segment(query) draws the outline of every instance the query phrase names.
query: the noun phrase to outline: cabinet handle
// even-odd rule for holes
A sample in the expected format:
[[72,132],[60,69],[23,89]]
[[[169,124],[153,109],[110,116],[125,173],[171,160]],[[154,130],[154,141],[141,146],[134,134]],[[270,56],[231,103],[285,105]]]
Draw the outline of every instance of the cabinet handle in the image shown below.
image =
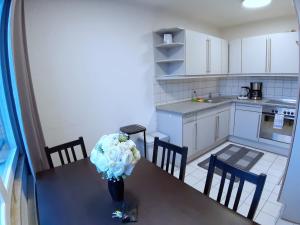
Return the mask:
[[269,67],[269,63],[268,61],[269,55],[268,57],[269,53],[268,55],[269,51],[269,47],[268,40],[266,37],[266,52],[265,67],[265,72],[267,73],[269,70],[268,65]]
[[269,41],[269,72],[271,72],[271,68],[272,64],[271,65],[272,55],[271,57],[272,49],[272,42],[270,38]]
[[197,147],[197,145],[198,134],[197,127],[197,121],[195,124],[195,132],[196,130],[195,135],[195,150],[199,149]]
[[259,115],[259,118],[257,128],[257,136],[256,134],[257,138],[258,139],[259,139],[260,127],[261,119],[261,115]]
[[209,39],[207,39],[206,42],[206,72],[209,73]]
[[241,67],[240,68],[240,72],[243,73],[243,39],[241,39],[241,48],[240,55],[241,53],[240,62]]
[[218,138],[219,134],[218,136],[219,130],[219,116],[217,116],[216,119],[215,135],[215,139],[216,141],[219,137]]
[[230,45],[228,42],[227,56],[227,72],[229,75],[230,71]]
[[209,72],[211,72],[211,40],[209,40]]
[[220,127],[220,116],[218,116],[217,125],[217,137],[219,140],[219,133],[220,129],[219,131]]

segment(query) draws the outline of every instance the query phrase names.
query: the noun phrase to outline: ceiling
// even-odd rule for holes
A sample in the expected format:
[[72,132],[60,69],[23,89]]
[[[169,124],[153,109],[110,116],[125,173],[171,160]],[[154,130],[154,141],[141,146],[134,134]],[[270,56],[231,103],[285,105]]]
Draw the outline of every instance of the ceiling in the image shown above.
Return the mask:
[[293,4],[293,0],[273,0],[270,6],[259,9],[247,9],[243,8],[241,4],[242,0],[131,0],[137,3],[141,3],[149,5],[163,9],[183,16],[214,25],[219,28],[222,28],[252,22],[280,17],[289,16],[295,15]]

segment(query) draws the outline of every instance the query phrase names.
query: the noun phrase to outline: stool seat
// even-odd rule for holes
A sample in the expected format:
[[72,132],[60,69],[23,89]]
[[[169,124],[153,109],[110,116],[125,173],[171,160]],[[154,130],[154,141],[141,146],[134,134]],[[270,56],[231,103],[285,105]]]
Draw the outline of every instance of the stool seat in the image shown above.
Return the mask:
[[129,135],[135,134],[146,131],[146,128],[140,125],[136,124],[132,124],[132,125],[125,126],[120,128],[120,131]]
[[130,139],[130,135],[136,134],[142,132],[143,132],[144,136],[144,151],[145,159],[147,155],[146,144],[146,128],[144,126],[137,124],[131,124],[133,125],[128,125],[120,128],[120,131],[123,133],[127,134]]

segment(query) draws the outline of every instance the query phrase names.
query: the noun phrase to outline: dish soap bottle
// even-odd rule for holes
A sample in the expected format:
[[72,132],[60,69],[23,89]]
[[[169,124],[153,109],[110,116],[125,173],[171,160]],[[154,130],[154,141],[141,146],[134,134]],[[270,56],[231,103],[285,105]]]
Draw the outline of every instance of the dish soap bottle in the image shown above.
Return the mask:
[[197,94],[196,90],[193,90],[192,93],[192,101],[195,101],[193,102],[197,101]]

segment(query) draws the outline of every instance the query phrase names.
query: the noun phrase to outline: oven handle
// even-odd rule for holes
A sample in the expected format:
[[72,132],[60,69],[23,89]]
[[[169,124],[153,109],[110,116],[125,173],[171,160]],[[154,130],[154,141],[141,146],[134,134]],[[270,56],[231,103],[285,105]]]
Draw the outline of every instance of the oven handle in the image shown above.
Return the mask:
[[[295,116],[284,115],[284,118],[287,119],[295,120]],[[267,115],[274,116],[275,118],[275,114],[274,113],[262,112],[262,115]]]

